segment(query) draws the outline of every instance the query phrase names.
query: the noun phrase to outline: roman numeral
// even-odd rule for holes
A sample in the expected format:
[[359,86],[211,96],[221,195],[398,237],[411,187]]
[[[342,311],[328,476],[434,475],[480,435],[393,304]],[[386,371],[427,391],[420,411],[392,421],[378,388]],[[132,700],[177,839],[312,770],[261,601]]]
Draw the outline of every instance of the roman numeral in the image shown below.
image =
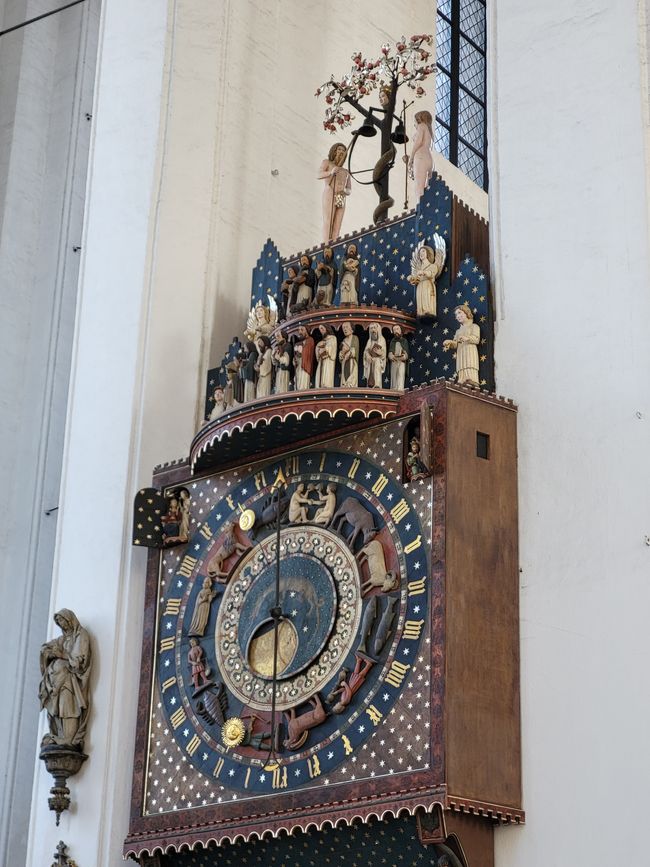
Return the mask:
[[247,770],[244,783],[244,787],[247,788],[249,783],[251,773],[251,769],[250,766]]
[[372,487],[372,492],[378,497],[384,489],[388,483],[388,478],[383,474],[381,474],[376,481]]
[[197,558],[195,558],[189,555],[185,555],[178,570],[179,574],[185,577],[190,577],[195,566],[197,562]]
[[342,741],[344,746],[345,754],[346,756],[352,754],[353,750],[351,743],[349,739],[346,735],[342,735]]
[[405,499],[401,499],[393,508],[390,513],[392,517],[397,525],[408,513],[410,509]]
[[382,714],[374,705],[370,705],[366,710],[366,712],[371,720],[376,727],[382,718]]
[[360,459],[356,458],[353,461],[351,466],[348,472],[348,478],[354,479],[360,465]]
[[170,720],[174,729],[175,730],[186,721],[186,714],[185,710],[181,706],[175,713],[171,715]]
[[266,487],[266,480],[265,476],[264,471],[260,471],[254,474],[254,479],[256,488],[258,491],[262,489],[260,488]]
[[408,596],[413,596],[423,594],[425,593],[425,578],[420,579],[408,582]]
[[187,753],[191,756],[193,756],[198,748],[200,744],[200,739],[196,733],[187,745],[186,748]]
[[212,537],[213,533],[210,527],[205,523],[201,528],[199,532],[202,537],[208,540]]
[[170,688],[175,685],[177,680],[174,675],[163,682],[161,690],[163,694],[168,688]]
[[315,755],[308,759],[308,765],[309,775],[312,779],[319,776],[321,774],[321,770],[319,760],[317,755]]
[[404,550],[406,554],[410,554],[421,546],[421,535],[418,535],[415,540],[414,540],[405,546]]
[[167,604],[164,611],[164,615],[170,615],[174,616],[178,615],[180,607],[181,602],[181,598],[170,598],[167,600]]
[[226,498],[226,501],[230,508],[234,511],[235,509],[235,504],[232,495],[228,495]]
[[404,630],[403,634],[404,638],[416,640],[420,638],[424,621],[423,619],[418,621],[407,620],[404,625]]
[[286,766],[282,768],[277,768],[273,769],[272,785],[272,789],[287,788],[287,770]]
[[[296,475],[300,472],[299,461],[299,456],[295,455],[287,458],[285,464],[287,473],[291,476]],[[286,485],[286,479],[282,475],[282,480]],[[276,479],[276,485],[277,483],[277,477]]]
[[322,452],[321,454],[321,458],[319,467],[319,471],[322,472],[324,468],[327,457],[327,453],[326,452]]
[[217,778],[218,778],[223,768],[224,764],[224,759],[220,758],[217,763],[213,772],[213,776]]
[[160,645],[160,651],[158,652],[163,652],[168,651],[173,649],[175,644],[175,637],[169,637],[161,640]]
[[402,663],[396,660],[394,660],[389,671],[384,681],[395,687],[400,687],[410,667],[411,666]]

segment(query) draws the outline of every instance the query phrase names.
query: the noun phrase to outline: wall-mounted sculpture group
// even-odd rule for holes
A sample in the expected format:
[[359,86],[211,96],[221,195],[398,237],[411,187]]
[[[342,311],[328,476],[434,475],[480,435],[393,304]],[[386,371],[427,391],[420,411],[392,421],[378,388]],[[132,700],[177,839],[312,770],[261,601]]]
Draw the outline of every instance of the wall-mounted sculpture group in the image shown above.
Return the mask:
[[[250,310],[242,341],[235,341],[237,348],[225,365],[225,383],[220,382],[211,392],[209,422],[239,407],[268,396],[318,389],[388,388],[395,391],[405,391],[412,348],[401,324],[382,321],[377,309],[377,321],[359,320],[359,313],[371,309],[358,304],[362,268],[357,244],[348,244],[338,263],[331,248],[326,246],[317,262],[305,253],[300,257],[298,266],[288,266],[277,299],[269,295]],[[446,255],[445,240],[434,233],[432,247],[421,242],[413,248],[408,282],[414,289],[418,321],[435,323],[437,312],[436,281],[443,269]],[[442,342],[442,350],[456,352],[456,375],[459,383],[478,386],[480,329],[468,304],[464,303],[455,308],[455,317],[460,327],[453,337]],[[327,312],[327,322],[314,321],[314,314]],[[183,502],[178,501],[180,535]]]

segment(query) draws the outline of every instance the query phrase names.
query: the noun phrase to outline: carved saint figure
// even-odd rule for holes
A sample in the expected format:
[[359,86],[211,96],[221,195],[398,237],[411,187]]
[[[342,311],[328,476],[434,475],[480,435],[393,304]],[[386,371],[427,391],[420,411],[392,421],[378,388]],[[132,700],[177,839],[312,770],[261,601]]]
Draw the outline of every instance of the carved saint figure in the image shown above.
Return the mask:
[[454,335],[454,339],[443,341],[443,349],[447,351],[456,351],[457,382],[461,384],[465,383],[479,387],[479,358],[477,346],[480,342],[480,331],[479,326],[473,322],[473,313],[468,304],[465,303],[455,308],[455,317],[460,326]]
[[367,565],[369,578],[362,582],[361,591],[363,596],[374,588],[380,588],[380,592],[388,592],[394,589],[399,582],[397,574],[393,571],[387,570],[384,550],[381,541],[375,538],[367,542],[356,556],[360,566]]
[[336,492],[337,488],[336,484],[329,482],[325,493],[320,493],[318,501],[320,504],[313,518],[313,523],[327,526],[332,519],[336,511]]
[[409,451],[406,457],[407,474],[409,481],[415,481],[424,478],[431,473],[422,459],[421,452],[420,442],[418,437],[413,437],[410,442],[409,447]]
[[288,392],[290,388],[290,381],[291,361],[290,346],[284,334],[280,333],[272,353],[272,360],[275,371],[275,394],[280,394]]
[[190,646],[187,657],[190,669],[192,682],[196,693],[201,687],[211,685],[210,676],[211,672],[206,660],[204,651],[196,638],[190,638],[189,642]]
[[281,284],[282,303],[281,318],[285,319],[288,317],[291,307],[294,302],[294,282],[298,272],[294,266],[289,266],[287,269],[287,275]]
[[244,400],[244,380],[241,371],[243,360],[243,352],[240,350],[235,358],[226,364],[227,388],[228,393],[225,397],[225,401],[227,408],[233,408],[242,404]]
[[244,392],[243,397],[245,404],[255,399],[256,393],[256,381],[257,371],[258,351],[254,341],[248,341],[245,347],[246,355],[245,360],[241,367],[241,373],[244,385]]
[[70,609],[61,609],[53,617],[55,623],[62,630],[62,635],[42,645],[40,652],[40,663],[41,679],[39,689],[40,707],[48,712],[49,734],[43,736],[42,746],[55,744],[78,747],[82,751],[87,725],[90,702],[89,681],[92,662],[92,653],[89,634],[80,624],[75,614]]
[[416,312],[418,317],[435,317],[437,313],[436,286],[435,281],[442,271],[444,264],[446,252],[446,247],[444,239],[436,233],[433,237],[434,248],[423,244],[416,246],[411,259],[411,273],[407,279],[412,284],[416,286]]
[[358,291],[360,283],[360,264],[358,250],[356,244],[350,244],[347,249],[345,256],[341,264],[341,271],[342,275],[340,285],[340,294],[339,299],[341,305],[358,305]]
[[308,521],[308,507],[311,503],[307,493],[305,491],[305,485],[301,483],[297,485],[295,490],[291,497],[289,507],[289,514],[288,518],[290,523],[304,523]]
[[258,357],[255,368],[257,374],[256,397],[259,398],[270,396],[272,389],[272,375],[273,371],[272,352],[270,340],[267,336],[262,336],[257,338],[256,345],[258,352]]
[[317,284],[315,302],[318,307],[329,307],[332,305],[338,279],[338,270],[334,258],[332,247],[325,247],[323,251],[323,259],[317,263],[316,270]]
[[387,354],[386,347],[386,341],[382,334],[381,327],[378,323],[372,323],[369,327],[369,338],[365,348],[363,357],[364,365],[364,376],[370,388],[382,388],[382,377],[385,370]]
[[217,595],[216,591],[212,591],[212,582],[211,578],[206,576],[203,582],[202,588],[197,597],[191,622],[189,632],[190,635],[194,635],[203,636],[206,628],[209,617],[211,603]]
[[337,685],[327,696],[327,701],[331,704],[339,696],[338,702],[332,706],[332,713],[341,714],[350,703],[353,697],[363,684],[374,663],[372,659],[359,652],[355,652],[355,668],[351,674],[345,667],[339,671]]
[[340,384],[342,388],[358,388],[359,338],[354,334],[352,324],[348,322],[344,322],[342,328],[344,337],[341,343],[339,351],[339,359],[341,366],[341,380]]
[[388,358],[390,362],[390,385],[391,389],[403,391],[405,388],[405,383],[409,357],[409,343],[402,333],[402,329],[400,325],[394,325],[392,328],[393,337],[389,347]]
[[167,547],[188,541],[189,535],[189,492],[185,489],[179,489],[167,495],[167,512],[161,518],[163,541],[163,545]]
[[213,396],[214,405],[208,417],[208,421],[212,421],[219,417],[226,410],[225,397],[225,389],[220,386],[214,389]]
[[429,111],[424,110],[415,113],[414,119],[416,131],[412,144],[411,155],[402,157],[408,163],[408,174],[414,181],[415,201],[416,205],[425,189],[431,177],[433,168],[432,150],[433,146],[433,137],[432,116]]
[[269,295],[267,299],[268,301],[268,307],[259,301],[249,313],[245,333],[245,337],[250,341],[256,341],[259,336],[269,336],[275,327],[278,317],[277,305],[275,299]]
[[316,280],[316,275],[312,267],[312,260],[309,255],[303,254],[300,258],[300,269],[297,276],[294,280],[294,284],[297,289],[295,300],[294,308],[305,309],[312,301]]
[[314,370],[315,344],[313,339],[308,333],[304,326],[300,326],[297,333],[298,339],[295,345],[294,350],[295,386],[295,390],[305,390],[311,388],[311,381]]
[[321,325],[317,327],[321,335],[321,340],[316,344],[315,351],[318,364],[317,365],[314,388],[334,388],[335,366],[337,354],[337,340],[330,326]]
[[346,202],[346,197],[350,195],[351,189],[351,177],[344,164],[348,149],[341,143],[336,143],[330,147],[327,158],[322,162],[319,171],[318,178],[324,181],[324,187],[322,200],[323,222],[322,240],[326,243],[337,239],[341,233],[341,228]]

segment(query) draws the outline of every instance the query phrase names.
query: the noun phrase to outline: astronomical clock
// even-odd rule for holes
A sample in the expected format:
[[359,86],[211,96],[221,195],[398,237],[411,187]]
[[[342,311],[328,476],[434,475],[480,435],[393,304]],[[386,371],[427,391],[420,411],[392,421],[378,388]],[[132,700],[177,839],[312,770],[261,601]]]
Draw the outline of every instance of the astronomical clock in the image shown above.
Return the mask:
[[[448,188],[437,178],[411,216],[354,237],[362,273],[372,262],[407,261],[406,272],[380,285],[385,293],[408,283],[408,251],[437,231],[431,249],[441,250],[437,317],[417,318],[411,286],[394,305],[380,294],[337,305],[336,282],[327,304],[310,303],[291,311],[279,289],[294,261],[293,275],[313,265],[314,253],[282,260],[269,242],[254,273],[252,303],[245,338],[208,377],[206,417],[184,460],[155,468],[152,485],[135,495],[133,543],[149,549],[142,669],[130,830],[124,853],[143,864],[324,863],[391,863],[491,867],[495,825],[522,821],[520,782],[516,432],[516,407],[491,392],[491,311],[485,273],[474,258],[454,250],[449,225],[426,227],[427,209],[450,209]],[[458,308],[466,304],[477,327],[475,378],[463,380]],[[470,229],[477,218],[454,199],[456,225],[464,216]],[[344,261],[350,240],[333,247],[333,263]],[[268,353],[271,363],[269,385],[262,383]]]

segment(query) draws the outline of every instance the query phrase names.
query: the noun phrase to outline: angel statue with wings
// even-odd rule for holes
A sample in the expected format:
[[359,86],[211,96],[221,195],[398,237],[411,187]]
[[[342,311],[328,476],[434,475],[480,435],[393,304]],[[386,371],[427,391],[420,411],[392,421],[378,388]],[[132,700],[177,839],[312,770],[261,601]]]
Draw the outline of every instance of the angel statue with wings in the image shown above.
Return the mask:
[[278,312],[277,305],[274,298],[268,295],[268,306],[264,305],[261,300],[251,309],[248,315],[246,329],[244,333],[247,340],[255,342],[260,336],[269,337],[276,326],[278,319]]
[[438,234],[433,235],[433,247],[425,245],[423,241],[418,244],[413,252],[411,262],[411,273],[407,279],[412,284],[417,286],[416,295],[416,316],[421,317],[436,317],[437,313],[435,281],[443,270],[446,254],[446,245],[444,239]]

